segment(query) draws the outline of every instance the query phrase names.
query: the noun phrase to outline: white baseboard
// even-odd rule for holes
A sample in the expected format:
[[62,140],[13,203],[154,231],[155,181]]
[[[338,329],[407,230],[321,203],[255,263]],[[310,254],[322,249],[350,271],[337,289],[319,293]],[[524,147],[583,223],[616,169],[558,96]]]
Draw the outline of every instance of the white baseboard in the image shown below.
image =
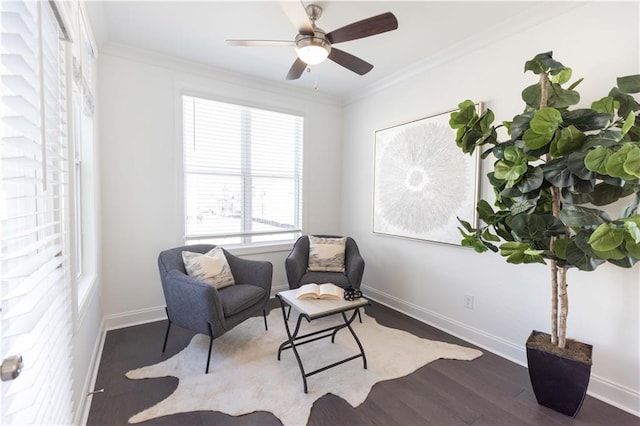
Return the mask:
[[[437,313],[365,285],[362,289],[370,299],[459,338],[522,366],[527,367],[525,345],[511,342],[443,315]],[[640,393],[593,374],[592,373],[587,394],[636,416],[640,416]]]
[[105,328],[105,332],[108,331],[132,326],[142,324],[163,320],[167,318],[165,308],[164,306],[158,306],[139,310],[116,314],[108,315],[104,317]]

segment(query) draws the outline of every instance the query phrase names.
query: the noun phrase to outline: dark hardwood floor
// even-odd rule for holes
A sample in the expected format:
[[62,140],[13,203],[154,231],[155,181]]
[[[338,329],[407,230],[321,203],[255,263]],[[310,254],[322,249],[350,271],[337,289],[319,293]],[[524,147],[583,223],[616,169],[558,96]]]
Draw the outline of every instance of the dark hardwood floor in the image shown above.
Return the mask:
[[[573,419],[538,405],[532,392],[527,369],[483,350],[484,355],[473,361],[438,360],[405,377],[376,384],[365,402],[355,409],[339,397],[329,394],[316,401],[310,414],[309,425],[504,425],[604,425],[609,426],[640,425],[639,418],[588,396],[578,416]],[[128,418],[169,396],[178,385],[177,378],[163,378],[143,380],[130,380],[125,377],[126,371],[165,360],[187,346],[193,334],[176,326],[172,327],[166,353],[160,352],[167,322],[162,321],[107,332],[95,388],[105,390],[93,396],[87,425],[126,425]],[[201,411],[156,418],[142,424],[151,425],[281,425],[280,421],[269,412],[257,412],[237,417],[229,416],[219,412]],[[367,308],[367,314],[374,317],[383,325],[405,330],[423,338],[473,346],[461,340],[379,304],[374,304]],[[269,324],[275,328],[283,324]],[[286,405],[286,394],[282,401]]]

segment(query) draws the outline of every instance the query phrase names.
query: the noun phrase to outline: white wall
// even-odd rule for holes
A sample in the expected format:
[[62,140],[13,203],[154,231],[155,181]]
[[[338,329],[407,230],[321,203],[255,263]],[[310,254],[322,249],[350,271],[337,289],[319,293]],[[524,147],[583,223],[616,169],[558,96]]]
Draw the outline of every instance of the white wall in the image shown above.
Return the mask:
[[[100,139],[103,247],[102,252],[103,309],[107,320],[107,328],[164,317],[164,302],[157,269],[157,256],[160,251],[183,244],[183,214],[181,152],[181,130],[178,123],[178,97],[181,89],[188,89],[224,100],[304,114],[305,120],[305,182],[304,231],[315,233],[335,233],[339,228],[340,216],[342,108],[338,99],[311,91],[291,90],[278,83],[266,83],[209,68],[119,46],[109,46],[101,50],[99,60],[99,75]],[[260,254],[253,253],[248,257],[269,260],[274,264],[273,289],[285,288],[287,282],[282,266],[291,246],[280,251]]]
[[[521,363],[525,363],[524,342],[532,329],[549,331],[550,291],[548,268],[541,265],[509,265],[497,254],[478,255],[465,248],[372,234],[373,171],[375,130],[451,110],[462,100],[484,101],[500,121],[510,119],[524,109],[519,93],[525,87],[536,82],[534,74],[523,74],[524,62],[538,53],[553,49],[555,58],[573,69],[575,78],[585,76],[585,81],[578,87],[585,105],[607,94],[618,76],[639,73],[638,3],[593,3],[577,6],[565,16],[549,16],[549,21],[500,39],[480,32],[477,39],[469,41],[463,52],[443,52],[438,65],[428,66],[408,79],[387,82],[353,98],[345,108],[344,121],[342,230],[356,239],[367,262],[364,280],[368,294],[381,301]],[[636,414],[640,413],[639,302],[640,266],[627,271],[606,264],[593,274],[571,270],[568,276],[570,298],[568,336],[595,345],[590,392]],[[475,295],[474,310],[463,308],[464,294]],[[492,191],[482,172],[482,197],[492,197]]]

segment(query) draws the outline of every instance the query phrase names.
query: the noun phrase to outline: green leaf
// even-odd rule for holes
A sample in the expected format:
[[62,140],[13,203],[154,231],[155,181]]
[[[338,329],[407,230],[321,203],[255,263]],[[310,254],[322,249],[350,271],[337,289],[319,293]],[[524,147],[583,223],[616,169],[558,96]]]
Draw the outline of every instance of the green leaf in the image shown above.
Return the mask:
[[529,263],[545,263],[543,257],[539,254],[537,250],[532,250],[528,244],[513,242],[508,242],[500,245],[500,251],[501,255],[507,257],[507,262],[512,264]]
[[624,245],[627,252],[636,259],[640,259],[640,243],[637,243],[630,238],[625,238],[625,243]]
[[539,241],[545,239],[546,224],[545,220],[540,216],[531,214],[519,214],[512,218],[511,225],[512,230],[521,241]]
[[590,170],[602,174],[607,174],[606,165],[611,155],[610,149],[600,146],[587,154],[584,160],[585,166]]
[[636,146],[626,154],[626,159],[623,164],[623,168],[626,173],[630,175],[637,177],[635,178],[640,178],[640,147]]
[[530,60],[525,63],[524,71],[531,71],[535,74],[539,74],[543,73],[547,71],[548,66],[543,62],[552,58],[552,52],[546,52],[537,55],[531,60]]
[[595,186],[594,190],[591,195],[592,197],[592,204],[596,206],[605,206],[613,203],[620,199],[623,193],[624,187],[612,185],[605,182],[600,182]]
[[608,259],[608,263],[609,262],[619,267],[624,268],[629,268],[633,267],[636,262],[637,261],[633,258],[629,256],[622,259],[623,260]]
[[619,131],[611,130],[607,130],[597,134],[592,135],[588,135],[582,148],[583,150],[587,150],[594,147],[602,146],[606,147],[615,145],[620,141],[622,137]]
[[640,243],[640,226],[636,223],[632,221],[625,221],[624,224],[624,228],[626,232],[627,235],[625,237],[626,239],[631,238],[636,244]]
[[466,100],[459,104],[459,110],[451,113],[450,116],[449,124],[451,128],[456,129],[467,126],[471,124],[477,119],[477,115],[475,105],[472,100]]
[[565,155],[571,152],[576,151],[581,147],[586,137],[584,133],[576,128],[574,125],[570,125],[569,127],[561,129],[559,133],[559,137],[557,139],[557,150],[560,155]]
[[556,239],[553,245],[553,250],[554,254],[560,258],[566,260],[566,255],[567,239]]
[[572,174],[576,176],[581,179],[590,180],[594,177],[595,173],[589,170],[584,163],[586,155],[586,152],[572,152],[567,158],[567,165]]
[[635,122],[635,116],[633,112],[629,112],[622,126],[621,131],[621,135],[623,136],[628,133],[630,129],[634,126]]
[[517,189],[523,194],[531,192],[540,188],[544,180],[542,168],[539,166],[533,167],[528,165],[527,169],[527,173],[523,177],[517,184]]
[[536,206],[536,202],[531,200],[527,200],[519,202],[513,204],[510,209],[512,215],[526,214],[531,213],[535,210]]
[[620,246],[624,239],[624,233],[623,229],[619,229],[609,223],[604,223],[599,226],[596,229],[587,241],[594,251],[610,251]]
[[[613,111],[612,109],[611,114],[599,112],[593,109],[577,109],[570,111],[565,111],[562,113],[563,121],[563,126],[566,127],[570,125],[573,125],[582,132],[604,129],[612,119]],[[612,100],[613,102],[613,98],[608,98]]]
[[527,164],[515,164],[501,160],[500,160],[495,163],[494,167],[494,171],[495,177],[499,179],[508,181],[508,183],[512,185],[519,180],[522,175],[526,172],[527,168]]
[[629,75],[631,76],[617,77],[617,85],[621,92],[628,93],[640,93],[640,75]]
[[541,88],[540,83],[536,83],[536,84],[529,86],[523,90],[521,95],[522,99],[529,107],[537,110],[540,106],[541,94]]
[[545,107],[536,112],[530,122],[530,129],[540,135],[547,135],[554,132],[560,125],[563,121],[561,113],[557,110],[553,108]]
[[550,78],[550,80],[554,83],[560,84],[560,85],[564,84],[570,80],[572,75],[572,69],[570,68],[565,68]]
[[461,228],[458,228],[463,235],[463,239],[460,244],[464,247],[469,247],[478,253],[487,252],[488,248],[479,238],[474,235],[468,235],[463,232]]
[[549,95],[548,106],[551,107],[560,109],[569,107],[569,106],[577,104],[580,100],[580,96],[578,92],[571,90],[567,90],[563,89],[560,85],[553,83],[549,84]]
[[482,233],[482,238],[486,240],[487,241],[499,242],[500,240],[501,239],[497,236],[491,233],[489,229],[485,229]]
[[576,88],[584,79],[585,78],[581,78],[577,80],[568,87],[568,90],[572,90]]
[[636,111],[640,109],[640,105],[632,96],[622,92],[617,88],[612,88],[610,92],[609,91],[609,96],[613,97],[619,104],[618,115],[621,117],[625,117],[632,111]]
[[567,157],[554,159],[546,163],[543,167],[544,178],[553,185],[560,188],[569,187],[575,184],[576,179],[569,169],[567,163]]
[[475,232],[475,230],[471,225],[469,222],[463,220],[458,217],[457,218],[458,222],[464,227],[466,231],[471,233],[474,232]]
[[[596,260],[590,255],[586,253],[578,247],[575,241],[568,241],[566,248],[566,259],[569,264],[575,266],[579,269],[585,271],[592,271],[596,269],[598,265]],[[604,262],[603,260],[599,260],[599,262]],[[590,253],[593,254],[593,253],[590,249]]]
[[519,115],[515,116],[512,121],[510,127],[510,133],[512,141],[519,140],[527,129],[529,128],[529,124],[534,114],[533,110]]
[[481,220],[488,224],[494,224],[495,220],[495,213],[492,208],[486,200],[480,200],[477,204],[476,209]]
[[620,103],[613,98],[614,97],[608,96],[596,101],[594,101],[590,108],[598,113],[608,114],[610,120],[613,119],[615,111],[619,108]]
[[554,135],[553,132],[549,134],[542,135],[537,133],[531,129],[525,131],[523,136],[523,140],[526,146],[531,149],[538,149],[543,147],[550,143]]
[[627,154],[635,147],[630,144],[625,144],[622,148],[610,155],[605,166],[606,172],[609,176],[616,177],[626,180],[634,180],[636,177],[626,172],[624,168],[624,165],[627,159]]
[[611,260],[621,260],[627,257],[625,253],[620,246],[616,248],[608,251],[599,251],[595,250],[593,251],[596,256],[602,259]]
[[572,227],[595,227],[607,222],[609,219],[607,213],[600,210],[577,206],[565,203],[559,213],[560,220],[567,226]]
[[518,163],[523,164],[527,162],[527,157],[524,153],[521,148],[513,145],[505,147],[503,155],[504,160],[513,163]]

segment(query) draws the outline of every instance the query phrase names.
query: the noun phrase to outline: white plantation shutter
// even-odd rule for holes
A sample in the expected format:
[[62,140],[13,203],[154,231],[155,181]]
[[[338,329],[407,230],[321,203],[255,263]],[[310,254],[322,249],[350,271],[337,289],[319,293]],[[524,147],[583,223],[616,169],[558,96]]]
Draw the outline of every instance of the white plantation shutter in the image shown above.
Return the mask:
[[189,96],[183,96],[183,142],[186,243],[209,242],[218,244],[247,243],[295,239],[301,233],[302,201],[302,176],[303,117]]
[[49,2],[1,1],[0,6],[1,43],[0,83],[1,133],[1,203],[0,302],[0,354],[2,358],[20,353],[24,361],[24,368],[18,379],[1,383],[0,420],[2,424],[70,424],[72,420],[70,353],[71,349],[71,298],[66,239],[67,165],[65,46],[61,39],[61,29]]

